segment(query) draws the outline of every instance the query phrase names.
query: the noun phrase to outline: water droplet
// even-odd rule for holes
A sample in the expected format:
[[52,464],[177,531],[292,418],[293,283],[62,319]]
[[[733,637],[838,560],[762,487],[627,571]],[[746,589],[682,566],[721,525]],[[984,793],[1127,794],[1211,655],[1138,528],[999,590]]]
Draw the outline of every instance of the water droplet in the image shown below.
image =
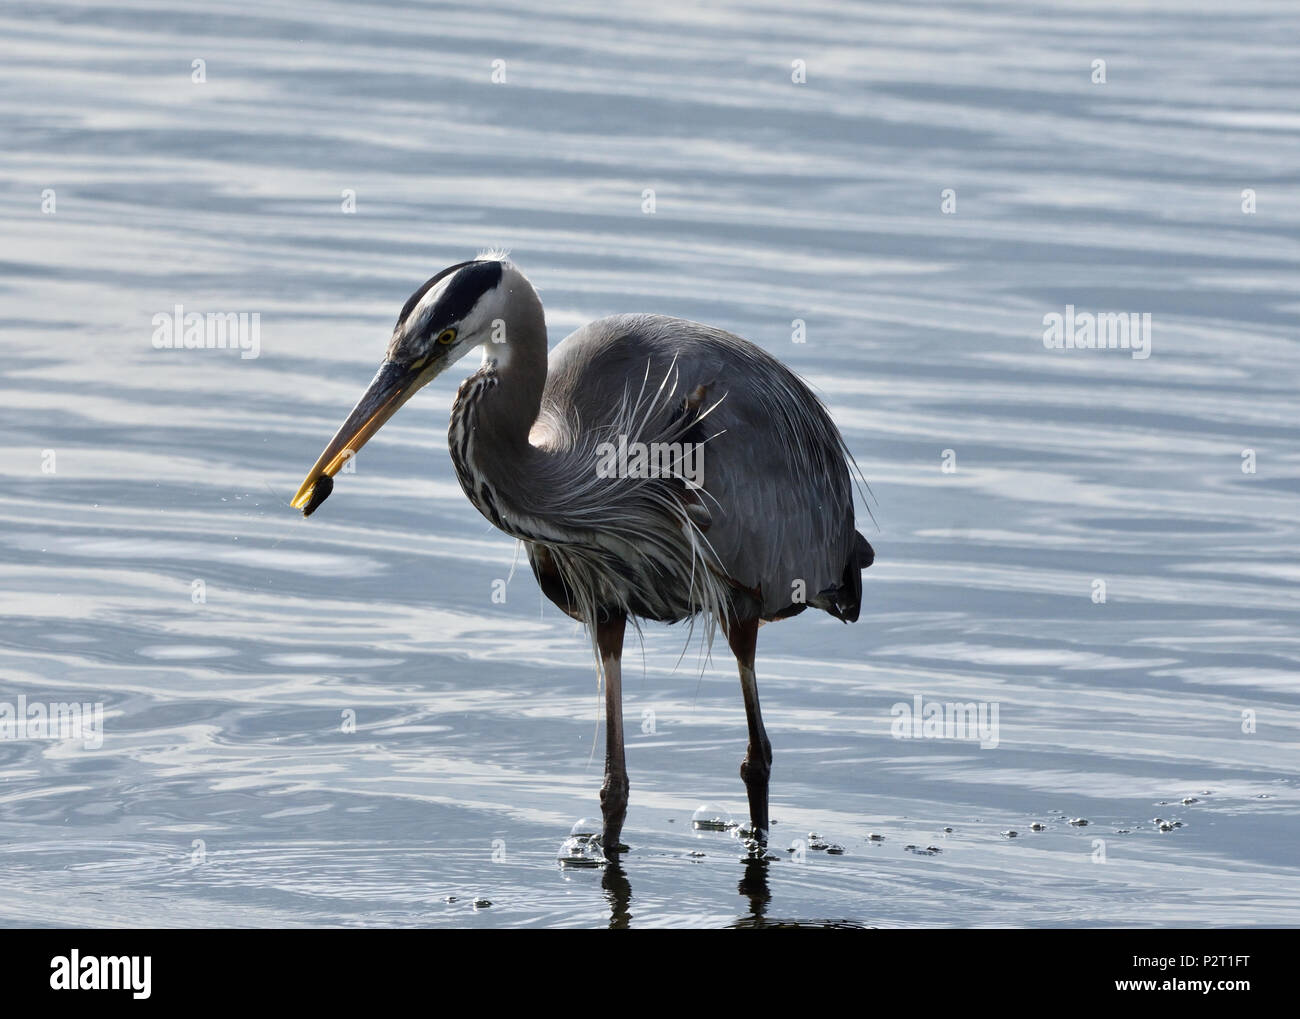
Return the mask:
[[693,828],[697,831],[727,831],[736,827],[736,825],[728,811],[714,804],[707,803],[700,806],[694,813],[692,819]]
[[566,867],[600,867],[608,862],[598,837],[582,834],[572,836],[561,845],[557,857],[560,864]]

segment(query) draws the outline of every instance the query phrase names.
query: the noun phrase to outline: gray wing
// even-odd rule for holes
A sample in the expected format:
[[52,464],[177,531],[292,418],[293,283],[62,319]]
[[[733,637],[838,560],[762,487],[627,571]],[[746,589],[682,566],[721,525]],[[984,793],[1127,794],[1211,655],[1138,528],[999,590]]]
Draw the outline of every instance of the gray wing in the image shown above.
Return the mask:
[[[764,617],[775,617],[808,602],[844,618],[857,618],[865,543],[855,531],[852,489],[843,440],[823,405],[795,374],[756,345],[730,333],[691,321],[654,315],[624,315],[594,321],[570,335],[550,353],[548,379],[542,400],[544,412],[573,417],[586,429],[611,423],[644,386],[653,392],[666,377],[675,388],[649,433],[665,430],[691,394],[702,397],[707,412],[694,428],[695,438],[704,438],[703,463],[704,504],[710,518],[705,534],[730,582],[755,596]],[[828,591],[843,594],[839,612]]]

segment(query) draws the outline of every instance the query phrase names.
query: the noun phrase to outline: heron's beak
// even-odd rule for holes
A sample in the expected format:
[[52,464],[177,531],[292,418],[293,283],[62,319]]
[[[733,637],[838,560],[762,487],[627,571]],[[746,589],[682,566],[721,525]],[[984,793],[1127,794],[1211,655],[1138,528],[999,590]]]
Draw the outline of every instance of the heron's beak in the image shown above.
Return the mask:
[[350,456],[354,455],[411,396],[437,373],[425,369],[424,359],[413,365],[387,361],[382,364],[367,389],[313,466],[291,502],[292,508],[303,508],[306,516],[324,499],[313,500],[313,491],[322,478],[333,478]]

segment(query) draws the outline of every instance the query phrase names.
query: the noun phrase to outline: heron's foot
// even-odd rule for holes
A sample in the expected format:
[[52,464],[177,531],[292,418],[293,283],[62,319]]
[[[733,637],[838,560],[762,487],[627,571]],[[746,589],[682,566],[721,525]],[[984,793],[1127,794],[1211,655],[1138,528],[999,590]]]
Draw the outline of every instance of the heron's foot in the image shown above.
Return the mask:
[[606,828],[598,838],[603,851],[608,859],[612,859],[623,853],[630,852],[630,847],[621,841],[621,819],[619,828],[614,829]]
[[749,826],[739,828],[738,835],[744,840],[752,840],[761,846],[766,847],[769,837],[769,833],[768,829],[754,824],[751,822]]
[[600,794],[604,824],[602,836],[602,846],[607,856],[615,855],[627,851],[628,847],[621,842],[621,831],[626,815],[626,811],[629,795],[629,784],[626,774],[607,773]]
[[752,745],[740,767],[740,774],[746,786],[750,809],[750,824],[751,836],[762,845],[766,845],[770,826],[768,804],[768,792],[771,767],[771,754],[770,747],[765,746],[762,753],[756,754]]
[[608,859],[631,851],[627,844],[623,843],[619,837],[615,836],[612,843],[606,842],[606,836],[602,835],[601,840],[602,848]]

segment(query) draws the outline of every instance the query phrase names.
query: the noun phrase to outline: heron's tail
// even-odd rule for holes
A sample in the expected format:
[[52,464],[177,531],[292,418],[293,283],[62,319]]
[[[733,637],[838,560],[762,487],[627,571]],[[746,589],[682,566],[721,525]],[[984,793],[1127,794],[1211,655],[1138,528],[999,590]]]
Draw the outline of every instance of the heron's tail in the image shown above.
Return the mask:
[[855,532],[855,555],[857,562],[857,568],[859,572],[871,566],[874,561],[874,549],[860,533]]
[[854,547],[846,564],[839,587],[823,593],[824,600],[819,605],[832,615],[847,623],[856,621],[860,615],[862,584],[860,572],[874,563],[874,549],[860,533],[854,532]]

